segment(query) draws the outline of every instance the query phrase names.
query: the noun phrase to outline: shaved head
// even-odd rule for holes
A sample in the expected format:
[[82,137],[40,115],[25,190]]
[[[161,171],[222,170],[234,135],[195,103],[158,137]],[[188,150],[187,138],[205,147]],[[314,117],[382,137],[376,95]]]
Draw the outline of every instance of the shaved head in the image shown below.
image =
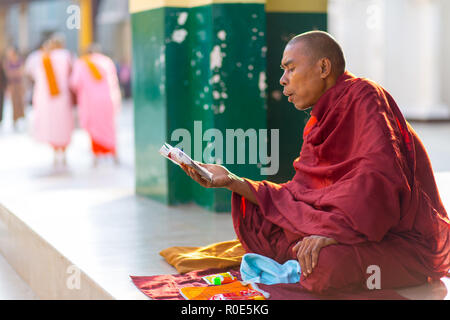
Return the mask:
[[304,43],[307,50],[306,54],[311,58],[311,62],[314,63],[320,59],[324,58],[328,58],[332,65],[332,73],[337,77],[344,73],[345,69],[345,60],[342,48],[330,34],[322,31],[311,31],[309,32],[303,33],[296,36],[289,41],[286,47],[295,45],[301,42]]
[[283,94],[287,96],[289,102],[293,103],[296,109],[303,110],[314,106],[323,94],[336,83],[337,79],[345,72],[345,59],[341,47],[328,33],[320,31],[312,31],[293,37],[286,46],[282,56],[281,67],[284,71],[283,75],[280,80],[280,84],[284,87]]

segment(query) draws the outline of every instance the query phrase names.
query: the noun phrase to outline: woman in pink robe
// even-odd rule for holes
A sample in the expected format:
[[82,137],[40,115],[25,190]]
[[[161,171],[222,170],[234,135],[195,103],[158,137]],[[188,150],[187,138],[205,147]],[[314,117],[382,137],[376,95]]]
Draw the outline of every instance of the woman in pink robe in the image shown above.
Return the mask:
[[91,48],[89,53],[81,57],[75,62],[70,81],[71,88],[76,95],[78,106],[78,111],[80,126],[86,130],[91,137],[92,145],[92,151],[95,156],[95,165],[99,156],[104,155],[112,155],[117,163],[116,142],[116,116],[120,108],[121,96],[115,65],[110,58],[102,54],[95,52]]
[[34,83],[34,87],[32,100],[33,108],[33,135],[38,141],[49,143],[53,148],[55,152],[55,166],[58,161],[58,154],[61,154],[62,164],[66,164],[65,151],[71,140],[71,135],[74,128],[74,121],[72,107],[72,101],[69,86],[69,78],[71,70],[71,56],[70,52],[62,47],[62,42],[55,40],[48,41],[43,49],[33,52],[27,59],[25,67],[27,73],[32,79]]

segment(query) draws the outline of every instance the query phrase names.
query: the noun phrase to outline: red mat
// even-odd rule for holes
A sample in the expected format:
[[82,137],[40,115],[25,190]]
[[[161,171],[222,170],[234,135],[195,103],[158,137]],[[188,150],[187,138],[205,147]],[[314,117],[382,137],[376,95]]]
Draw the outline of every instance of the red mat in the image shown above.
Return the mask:
[[[184,274],[163,275],[149,276],[130,276],[134,284],[148,297],[155,300],[184,300],[179,291],[180,288],[191,286],[205,286],[207,285],[202,278],[203,276],[228,271],[241,280],[240,274],[238,269],[208,269],[204,270],[194,271]],[[261,289],[271,294],[270,300],[409,300],[393,290],[369,290],[347,293],[340,292],[329,295],[319,295],[313,294],[307,291],[299,284],[281,284],[271,285],[257,284]]]

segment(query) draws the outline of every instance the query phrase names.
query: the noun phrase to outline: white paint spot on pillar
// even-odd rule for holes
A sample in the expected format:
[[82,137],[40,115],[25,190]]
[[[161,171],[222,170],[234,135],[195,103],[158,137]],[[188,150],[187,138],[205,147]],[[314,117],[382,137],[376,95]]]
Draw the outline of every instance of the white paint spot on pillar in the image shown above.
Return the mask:
[[222,91],[221,96],[223,99],[227,99],[228,97],[228,96],[224,91],[223,93]]
[[220,40],[225,41],[226,37],[226,32],[223,30],[222,30],[218,32],[217,35],[217,36]]
[[201,23],[202,23],[204,22],[204,18],[202,14],[201,13],[197,13],[196,16],[197,20]]
[[222,103],[221,102],[219,109],[219,113],[223,113],[225,110],[225,105]]
[[265,91],[267,88],[266,78],[266,74],[263,70],[261,73],[260,71],[258,85],[260,92],[260,94],[262,97],[265,96]]
[[248,68],[249,70],[253,70],[254,68],[254,66],[253,65],[249,65]]
[[211,52],[210,57],[210,69],[212,70],[215,68],[219,68],[219,70],[222,66],[222,63],[223,57],[221,53],[221,50],[219,45],[216,45]]
[[213,98],[216,99],[220,99],[220,93],[217,91],[215,90],[211,93],[213,93]]
[[172,40],[175,42],[180,43],[184,41],[188,33],[185,29],[177,29],[179,30],[175,30],[172,35]]
[[204,110],[208,110],[209,109],[209,105],[208,104],[204,104],[203,108]]
[[242,63],[241,62],[237,62],[236,65],[239,69],[242,65]]
[[178,17],[177,21],[179,25],[184,25],[188,17],[188,13],[186,12],[181,12]]
[[221,75],[217,74],[213,76],[212,79],[212,83],[216,83],[220,82],[220,76]]

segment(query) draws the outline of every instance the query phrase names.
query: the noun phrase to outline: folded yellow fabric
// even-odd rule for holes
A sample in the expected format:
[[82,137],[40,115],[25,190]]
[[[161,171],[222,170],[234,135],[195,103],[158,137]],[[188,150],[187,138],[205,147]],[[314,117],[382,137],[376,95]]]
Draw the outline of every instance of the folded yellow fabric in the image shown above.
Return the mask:
[[164,257],[168,263],[175,267],[177,271],[181,274],[196,270],[214,268],[225,268],[239,266],[243,255],[246,253],[239,240],[231,240],[212,244],[204,247],[184,247],[178,246],[174,247],[170,247],[161,251],[160,255]]

